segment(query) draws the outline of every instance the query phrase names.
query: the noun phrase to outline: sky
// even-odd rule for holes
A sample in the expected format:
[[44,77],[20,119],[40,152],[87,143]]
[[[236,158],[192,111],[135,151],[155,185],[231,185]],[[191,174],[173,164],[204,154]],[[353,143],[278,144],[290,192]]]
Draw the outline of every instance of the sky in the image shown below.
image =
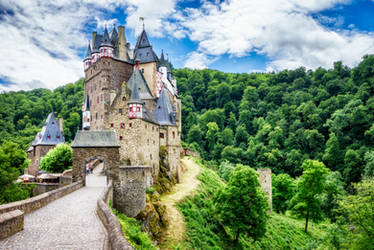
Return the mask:
[[125,25],[127,39],[134,45],[143,25],[138,17],[144,17],[145,28],[155,51],[159,55],[163,49],[176,69],[185,67],[195,69],[211,68],[227,72],[249,73],[254,72],[270,72],[297,68],[302,66],[308,69],[315,69],[319,67],[331,68],[335,61],[341,61],[350,68],[358,64],[365,54],[374,54],[374,0],[188,0],[15,0],[0,0],[0,67],[0,92],[15,90],[28,90],[36,88],[54,88],[75,81],[84,76],[82,61],[93,30],[102,33],[106,24],[109,30],[115,25]]

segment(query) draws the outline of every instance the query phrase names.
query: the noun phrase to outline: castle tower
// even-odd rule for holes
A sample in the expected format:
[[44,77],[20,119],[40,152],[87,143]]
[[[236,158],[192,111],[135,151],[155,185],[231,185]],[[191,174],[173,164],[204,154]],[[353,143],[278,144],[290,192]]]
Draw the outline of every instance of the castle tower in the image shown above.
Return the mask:
[[118,29],[118,39],[116,44],[117,50],[117,58],[124,61],[128,61],[129,59],[127,49],[127,43],[125,35],[125,30],[124,26],[119,26]]
[[91,47],[89,43],[88,46],[87,50],[86,55],[83,61],[84,63],[84,69],[85,71],[90,67],[91,63]]
[[83,124],[82,127],[84,130],[89,130],[90,128],[90,122],[91,118],[90,109],[90,104],[89,95],[87,95],[85,99],[84,106],[83,104],[82,110],[83,114],[82,119]]
[[143,106],[143,104],[140,99],[138,89],[137,82],[135,79],[133,86],[130,99],[128,102],[128,117],[131,119],[138,118],[142,118]]
[[156,87],[157,67],[159,60],[157,56],[153,50],[146,33],[144,29],[139,37],[136,45],[134,51],[134,58],[139,59],[139,66],[148,84],[150,89],[153,96],[158,96]]
[[37,175],[39,171],[39,167],[41,158],[47,154],[50,149],[54,148],[57,144],[66,142],[65,141],[59,125],[53,113],[50,113],[47,118],[41,131],[37,133],[31,145],[27,151],[29,160],[30,158],[30,163],[27,169],[27,173],[33,175]]
[[113,45],[111,44],[111,40],[110,40],[108,32],[106,26],[104,31],[103,38],[101,45],[99,47],[100,54],[100,58],[108,57],[111,58],[113,57]]

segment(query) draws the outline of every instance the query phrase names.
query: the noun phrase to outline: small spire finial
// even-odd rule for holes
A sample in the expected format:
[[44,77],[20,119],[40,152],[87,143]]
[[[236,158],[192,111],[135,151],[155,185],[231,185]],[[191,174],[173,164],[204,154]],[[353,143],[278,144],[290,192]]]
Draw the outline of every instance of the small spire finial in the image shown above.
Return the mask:
[[145,28],[144,17],[139,17],[139,20],[142,21],[143,31]]

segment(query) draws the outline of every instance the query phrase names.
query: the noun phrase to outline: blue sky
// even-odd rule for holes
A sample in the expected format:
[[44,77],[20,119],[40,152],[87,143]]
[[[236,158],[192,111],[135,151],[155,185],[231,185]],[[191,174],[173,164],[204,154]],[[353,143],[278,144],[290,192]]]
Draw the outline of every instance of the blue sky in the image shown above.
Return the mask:
[[156,53],[160,54],[163,48],[176,68],[210,68],[228,72],[262,72],[296,68],[302,66],[312,70],[320,66],[330,68],[334,61],[342,60],[344,64],[352,67],[358,64],[364,54],[374,54],[374,0],[206,0],[80,0],[63,0],[55,1],[33,0],[0,0],[0,53],[6,56],[0,62],[0,91],[25,90],[43,87],[52,89],[83,77],[82,59],[92,31],[97,30],[101,33],[106,24],[110,29],[114,24],[125,25],[127,38],[133,46],[142,27],[139,17],[144,17],[146,30]]

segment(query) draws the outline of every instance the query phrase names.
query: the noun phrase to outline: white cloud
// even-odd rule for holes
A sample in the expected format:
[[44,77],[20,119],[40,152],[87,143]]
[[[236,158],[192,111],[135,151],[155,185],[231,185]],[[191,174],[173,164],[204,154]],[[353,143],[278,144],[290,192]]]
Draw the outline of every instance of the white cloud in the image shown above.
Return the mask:
[[271,59],[267,68],[276,69],[292,68],[303,66],[308,68],[325,67],[330,67],[334,61],[342,60],[345,64],[352,66],[358,62],[365,53],[374,53],[374,34],[355,31],[332,30],[325,27],[310,16],[315,12],[330,8],[338,4],[345,4],[350,2],[345,0],[254,0],[248,1],[232,0],[217,5],[206,1],[200,9],[187,9],[184,17],[180,22],[187,28],[190,39],[198,43],[197,53],[216,56],[227,54],[240,57],[245,56],[252,52],[265,55]]
[[203,69],[207,68],[209,64],[210,64],[218,59],[217,57],[210,57],[205,54],[206,53],[193,52],[189,54],[184,66],[184,67],[192,69]]
[[[109,29],[117,20],[108,18],[118,7],[128,14],[126,21],[128,28],[139,28],[138,16],[144,16],[147,30],[152,36],[162,36],[162,32],[174,32],[178,38],[182,36],[181,31],[178,33],[178,27],[168,22],[167,18],[175,12],[175,0],[163,0],[156,2],[149,0],[63,0],[54,1],[34,0],[16,0],[4,1],[0,0],[0,9],[3,13],[0,17],[0,53],[4,56],[0,63],[0,78],[5,79],[12,84],[5,86],[0,84],[0,91],[5,91],[43,87],[52,89],[66,83],[75,81],[83,76],[83,66],[80,51],[87,46],[87,40],[91,38],[87,33],[87,24],[90,26],[95,25],[100,29],[107,25]],[[164,26],[164,22],[169,25]]]

